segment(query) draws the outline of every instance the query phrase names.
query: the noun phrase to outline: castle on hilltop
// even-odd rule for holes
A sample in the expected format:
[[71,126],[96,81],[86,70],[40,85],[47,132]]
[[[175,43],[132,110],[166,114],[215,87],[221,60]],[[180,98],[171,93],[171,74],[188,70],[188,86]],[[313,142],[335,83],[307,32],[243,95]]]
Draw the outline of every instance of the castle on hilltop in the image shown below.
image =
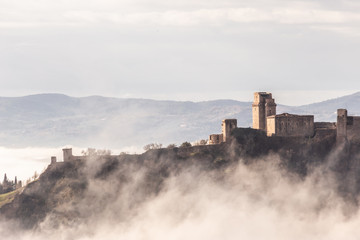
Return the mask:
[[[286,113],[278,114],[276,112],[276,104],[271,93],[265,92],[254,92],[254,101],[252,105],[253,128],[266,133],[268,137],[278,136],[281,137],[305,137],[312,138],[316,136],[321,136],[328,133],[336,132],[337,141],[352,140],[360,140],[360,117],[356,116],[348,116],[347,109],[337,109],[337,122],[314,122],[314,115],[298,115]],[[209,138],[209,144],[218,144],[229,140],[231,131],[235,128],[237,128],[236,123],[237,123],[236,119],[226,119],[222,121],[222,134],[212,134]]]
[[[253,129],[263,132],[269,137],[279,137],[322,138],[326,136],[336,136],[337,142],[351,141],[355,140],[360,142],[360,116],[348,116],[347,109],[337,109],[337,122],[314,122],[314,115],[298,115],[286,113],[277,114],[275,100],[269,92],[254,92],[254,101],[252,105]],[[211,134],[209,137],[209,145],[220,144],[220,143],[229,142],[233,130],[237,128],[237,119],[224,119],[222,122],[222,134]],[[73,156],[71,148],[65,148],[63,151],[63,162],[69,162],[77,160],[84,160],[88,158],[88,156]],[[51,164],[56,165],[57,161],[56,157],[51,157]]]

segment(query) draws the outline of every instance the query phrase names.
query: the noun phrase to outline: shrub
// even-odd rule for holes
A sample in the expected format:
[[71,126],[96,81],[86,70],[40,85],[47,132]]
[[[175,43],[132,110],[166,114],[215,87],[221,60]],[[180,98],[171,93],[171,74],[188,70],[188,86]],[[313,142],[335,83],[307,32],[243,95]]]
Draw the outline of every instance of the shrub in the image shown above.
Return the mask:
[[151,143],[146,145],[142,148],[146,151],[154,149],[158,149],[162,148],[162,144],[155,143]]
[[187,142],[183,142],[180,146],[180,148],[191,147],[192,146],[191,143],[190,143],[186,141]]

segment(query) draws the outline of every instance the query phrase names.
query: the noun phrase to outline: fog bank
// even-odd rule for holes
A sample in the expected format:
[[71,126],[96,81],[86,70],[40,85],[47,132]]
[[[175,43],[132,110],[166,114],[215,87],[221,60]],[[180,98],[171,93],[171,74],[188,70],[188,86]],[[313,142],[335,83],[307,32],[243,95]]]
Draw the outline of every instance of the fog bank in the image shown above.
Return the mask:
[[[58,161],[63,161],[63,157],[62,148],[69,147],[73,148],[73,155],[82,155],[82,151],[87,149],[86,148],[74,146],[64,146],[53,148],[45,148],[47,147],[39,148],[32,147],[22,148],[11,148],[0,146],[0,181],[2,181],[5,172],[10,180],[12,180],[17,176],[18,180],[22,180],[23,182],[30,178],[34,175],[34,172],[41,173],[50,163],[50,156],[56,156]],[[119,149],[111,150],[113,154],[119,154],[122,152],[126,152],[133,153],[142,151],[142,149],[134,146],[130,146]]]
[[[194,166],[185,167],[179,171],[172,171],[170,176],[164,180],[161,190],[157,193],[149,193],[152,186],[146,177],[150,170],[145,168],[133,168],[119,169],[105,179],[94,178],[101,163],[95,159],[89,161],[85,170],[89,183],[83,199],[76,203],[68,202],[55,210],[69,214],[75,210],[80,218],[60,218],[58,213],[49,214],[36,231],[22,232],[19,237],[15,232],[9,232],[7,227],[0,225],[0,233],[9,239],[25,240],[30,239],[41,240],[50,238],[62,240],[71,239],[128,239],[255,239],[357,239],[360,233],[360,216],[356,204],[339,195],[337,190],[339,183],[333,172],[328,167],[340,159],[330,158],[327,163],[312,170],[307,177],[302,178],[281,168],[279,164],[280,160],[277,155],[271,155],[246,166],[242,160],[220,171],[204,171]],[[120,179],[120,175],[126,178]]]

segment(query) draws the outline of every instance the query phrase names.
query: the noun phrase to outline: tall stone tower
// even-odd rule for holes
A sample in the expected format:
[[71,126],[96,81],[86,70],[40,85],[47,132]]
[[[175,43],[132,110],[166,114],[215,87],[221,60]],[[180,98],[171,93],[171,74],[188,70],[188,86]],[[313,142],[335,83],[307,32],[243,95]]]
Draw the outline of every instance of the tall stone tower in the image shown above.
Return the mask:
[[254,101],[252,105],[253,117],[253,128],[255,129],[259,129],[265,131],[266,131],[266,118],[269,116],[276,115],[276,105],[271,93],[263,92],[255,92],[254,95]]
[[230,139],[231,131],[236,128],[237,128],[237,119],[224,119],[222,122],[222,129],[223,141],[225,142]]
[[66,162],[71,161],[73,156],[72,153],[72,148],[67,148],[63,149],[63,161]]
[[338,109],[337,112],[337,139],[338,141],[342,141],[347,139],[347,110],[345,109]]

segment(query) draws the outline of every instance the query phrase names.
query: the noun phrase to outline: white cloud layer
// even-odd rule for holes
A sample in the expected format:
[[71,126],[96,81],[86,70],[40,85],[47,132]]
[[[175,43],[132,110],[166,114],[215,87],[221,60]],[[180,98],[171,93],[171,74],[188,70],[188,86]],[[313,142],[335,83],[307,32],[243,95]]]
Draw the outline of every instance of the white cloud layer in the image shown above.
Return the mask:
[[[280,1],[273,1],[272,5],[267,4],[261,5],[253,4],[251,1],[247,2],[237,3],[237,1],[228,1],[228,4],[218,3],[207,4],[203,1],[199,1],[189,2],[181,4],[178,2],[168,4],[164,1],[157,1],[145,2],[137,1],[133,2],[125,1],[120,1],[116,2],[110,1],[70,1],[51,2],[45,1],[23,1],[1,1],[0,20],[0,27],[27,27],[89,25],[96,24],[108,24],[132,25],[186,26],[213,25],[225,25],[231,23],[252,23],[261,22],[284,24],[313,24],[358,23],[360,19],[360,12],[349,9],[342,9],[336,10],[317,4],[302,3],[290,1],[287,3]],[[150,7],[152,2],[154,7]]]
[[224,99],[234,87],[251,95],[252,90],[266,89],[270,91],[308,91],[357,91],[360,87],[360,73],[355,63],[359,61],[360,5],[357,1],[344,0],[338,1],[305,1],[266,0],[240,1],[191,0],[178,1],[152,0],[88,1],[80,0],[74,1],[16,0],[0,0],[0,79],[2,86],[0,94],[20,95],[43,92],[59,92],[76,96],[93,95],[148,97],[161,95],[168,99],[175,95],[191,95],[190,99],[196,99],[198,92],[207,93],[207,99],[212,99],[212,93],[216,92]]

